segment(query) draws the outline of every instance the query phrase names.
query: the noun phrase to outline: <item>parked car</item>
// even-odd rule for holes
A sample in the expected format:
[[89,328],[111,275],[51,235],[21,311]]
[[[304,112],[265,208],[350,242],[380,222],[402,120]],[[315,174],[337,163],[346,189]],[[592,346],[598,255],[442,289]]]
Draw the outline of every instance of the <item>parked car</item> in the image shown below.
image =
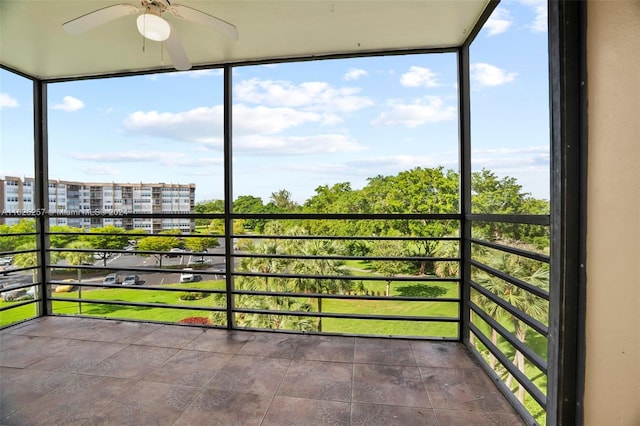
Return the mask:
[[183,255],[183,254],[185,251],[184,249],[180,248],[173,248],[171,249],[170,249],[168,254],[165,256],[170,257],[177,257]]
[[28,289],[24,289],[19,289],[7,291],[2,293],[1,299],[6,302],[18,301],[25,300],[34,299],[34,294],[28,292]]
[[119,282],[118,275],[115,273],[113,273],[106,276],[103,281],[103,284],[118,284]]
[[13,257],[11,256],[7,256],[0,258],[0,266],[6,266],[11,264],[13,259]]
[[185,268],[184,272],[180,274],[180,283],[192,282],[196,279],[195,278],[194,274],[191,272],[186,272],[188,271],[192,271],[192,268]]
[[122,282],[122,285],[138,285],[139,283],[139,276],[137,275],[126,275]]

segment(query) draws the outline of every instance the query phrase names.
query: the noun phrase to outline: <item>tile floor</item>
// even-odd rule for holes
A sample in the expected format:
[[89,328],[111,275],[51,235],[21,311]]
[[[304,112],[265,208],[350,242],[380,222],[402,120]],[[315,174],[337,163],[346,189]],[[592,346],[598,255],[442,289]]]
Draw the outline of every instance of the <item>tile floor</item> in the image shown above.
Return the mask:
[[0,331],[0,425],[7,425],[386,425],[517,425],[522,423],[495,386],[458,343],[247,332],[77,318],[45,317]]

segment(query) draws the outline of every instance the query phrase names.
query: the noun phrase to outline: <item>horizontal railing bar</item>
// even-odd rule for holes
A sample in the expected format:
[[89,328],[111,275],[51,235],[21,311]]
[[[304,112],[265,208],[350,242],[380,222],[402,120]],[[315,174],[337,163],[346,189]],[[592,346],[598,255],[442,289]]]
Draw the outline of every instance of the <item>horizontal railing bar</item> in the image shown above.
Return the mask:
[[36,249],[25,249],[23,250],[17,250],[4,252],[0,253],[0,257],[12,256],[17,254],[32,253],[39,251]]
[[514,365],[512,361],[491,342],[473,323],[469,323],[469,329],[498,360],[505,368],[525,389],[541,407],[546,410],[546,397],[534,383],[522,372]]
[[352,256],[330,255],[325,256],[321,255],[308,255],[286,254],[236,254],[232,257],[241,258],[259,258],[298,259],[325,260],[350,260],[373,261],[438,261],[459,262],[461,258],[441,257],[435,257],[395,256]]
[[507,223],[548,226],[550,225],[550,216],[548,215],[515,214],[468,214],[464,217],[468,220],[478,222]]
[[549,292],[545,290],[514,277],[506,273],[492,267],[486,265],[474,259],[470,259],[470,264],[492,275],[510,283],[522,289],[547,301],[549,300]]
[[543,324],[499,297],[472,280],[468,284],[474,289],[490,300],[495,303],[520,320],[521,320],[531,327],[539,333],[548,338],[548,327]]
[[490,248],[524,257],[546,263],[550,263],[550,257],[547,255],[507,246],[505,245],[479,239],[472,238],[469,240],[473,243],[485,246]]
[[320,332],[311,330],[307,331],[303,331],[290,329],[278,329],[262,328],[246,326],[236,326],[233,331],[258,331],[266,333],[283,334],[307,335],[320,336],[333,336],[356,337],[361,337],[385,340],[393,339],[400,340],[417,340],[421,341],[428,340],[433,340],[449,342],[459,342],[458,337],[432,336],[421,336],[411,335],[407,336],[401,335],[391,335],[352,333],[343,333],[332,331],[324,331]]
[[[0,234],[0,237],[6,237],[25,236],[36,236],[40,234],[37,232],[23,232],[21,233],[6,233]],[[10,217],[8,216],[4,216],[0,214],[0,217]]]
[[19,290],[35,286],[39,286],[42,284],[39,282],[35,283],[22,283],[14,284],[4,287],[0,288],[0,293],[6,292],[8,291]]
[[183,239],[184,238],[224,238],[224,234],[209,234],[205,233],[191,234],[172,234],[150,233],[131,233],[128,231],[124,233],[89,232],[86,231],[82,232],[47,231],[45,235],[76,236],[78,237],[100,235],[105,236],[140,237],[175,237]]
[[[179,252],[157,251],[134,250],[114,249],[87,248],[83,249],[69,248],[48,248],[47,252],[60,252],[64,253],[69,252],[92,253],[103,253],[129,255],[162,255],[166,257],[179,257],[183,256],[204,257],[225,257],[224,253],[193,252],[189,251]],[[95,260],[101,260],[100,258]]]
[[164,304],[141,302],[136,302],[118,301],[81,298],[63,298],[52,296],[47,300],[66,302],[74,303],[79,302],[85,304],[100,304],[124,306],[147,307],[168,309],[191,310],[215,312],[226,312],[226,308],[222,307],[195,306]]
[[5,307],[0,307],[0,312],[13,309],[16,308],[41,301],[42,299],[40,298],[36,298],[38,299],[32,299],[21,301],[14,302],[10,305],[4,306]]
[[297,279],[295,278],[310,279],[335,280],[347,280],[352,281],[356,280],[371,281],[387,281],[408,282],[412,281],[429,282],[460,282],[461,278],[428,277],[396,276],[392,277],[378,276],[335,275],[312,275],[266,273],[245,271],[235,271],[230,274],[236,276],[272,277],[276,278]]
[[472,301],[470,301],[469,304],[470,308],[484,321],[499,333],[506,341],[523,354],[526,358],[546,375],[547,373],[547,362],[527,345],[519,340],[509,331]]
[[11,274],[16,272],[27,271],[32,271],[38,269],[38,266],[30,266],[26,267],[22,267],[7,269],[0,272],[0,275],[6,275]]
[[233,294],[244,295],[251,295],[273,297],[286,297],[309,298],[336,299],[370,300],[385,301],[401,301],[408,302],[412,301],[421,302],[437,302],[460,303],[460,299],[456,298],[426,298],[418,297],[396,296],[373,296],[359,295],[337,294],[309,293],[275,292],[255,290],[234,290]]
[[69,285],[96,288],[102,288],[121,289],[119,288],[133,289],[143,291],[159,291],[182,292],[197,292],[211,294],[225,294],[226,290],[216,289],[181,288],[171,287],[147,286],[134,285],[130,286],[131,285],[111,284],[95,283],[85,282],[74,282],[51,280],[46,284],[53,285]]
[[261,309],[239,308],[234,308],[233,312],[267,315],[279,315],[298,316],[303,317],[349,319],[357,319],[393,321],[435,322],[459,322],[459,318],[455,317],[436,317],[414,316],[395,316],[367,314],[345,314],[329,312],[286,311]]
[[372,241],[461,241],[460,237],[445,236],[441,237],[428,237],[406,236],[333,236],[289,235],[256,235],[238,234],[236,235],[232,235],[232,238],[243,239],[274,239],[293,240],[297,239],[304,240],[346,240],[350,241],[355,240]]
[[[399,220],[461,220],[462,214],[456,213],[352,213],[230,213],[231,219],[253,219],[276,220],[359,220],[376,219]],[[43,212],[39,217],[52,218],[92,218],[127,219],[221,219],[226,216],[222,213],[186,213],[176,212],[154,213],[144,213],[122,212],[115,213],[118,209],[101,211],[94,209],[79,210],[71,214],[67,212]],[[26,215],[21,217],[35,217]]]
[[[369,261],[386,260],[393,261],[397,260],[404,261],[441,261],[456,262],[460,261],[460,257],[440,257],[396,256],[354,256],[332,255],[313,255],[291,254],[280,254],[276,253],[272,254],[234,253],[231,257],[240,258],[272,258],[295,259],[345,260],[356,260]],[[225,253],[191,252],[193,251],[176,252],[131,250],[115,249],[99,249],[51,248],[46,251],[53,252],[60,252],[64,253],[69,252],[92,253],[114,253],[128,255],[158,254],[175,257],[186,256],[211,258],[212,257],[225,257]]]

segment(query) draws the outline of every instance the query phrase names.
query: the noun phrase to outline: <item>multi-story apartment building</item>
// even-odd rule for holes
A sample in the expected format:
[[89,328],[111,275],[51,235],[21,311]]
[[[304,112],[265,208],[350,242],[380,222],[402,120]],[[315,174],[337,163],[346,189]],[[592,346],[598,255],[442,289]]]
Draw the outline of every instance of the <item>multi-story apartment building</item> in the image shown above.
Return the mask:
[[[195,206],[195,184],[133,183],[93,183],[50,180],[48,186],[48,211],[51,215],[50,225],[65,225],[84,228],[100,227],[111,225],[130,230],[138,230],[156,233],[165,230],[179,229],[182,233],[194,231],[194,219],[178,218],[123,218],[118,216],[124,213],[170,214],[175,213],[193,213]],[[7,177],[0,179],[0,210],[7,213],[30,212],[36,214],[34,194],[34,178]],[[13,224],[20,220],[16,217],[1,216],[0,223]],[[73,217],[88,213],[91,217]]]

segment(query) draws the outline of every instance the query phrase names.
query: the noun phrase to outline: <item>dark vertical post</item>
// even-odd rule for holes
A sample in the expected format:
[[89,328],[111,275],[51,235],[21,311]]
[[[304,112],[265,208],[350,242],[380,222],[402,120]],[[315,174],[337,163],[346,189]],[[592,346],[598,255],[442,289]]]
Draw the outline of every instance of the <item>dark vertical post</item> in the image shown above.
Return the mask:
[[47,284],[49,280],[49,273],[46,265],[51,261],[48,250],[49,246],[48,187],[48,144],[47,121],[47,84],[39,80],[33,81],[34,134],[34,174],[35,194],[34,198],[36,213],[36,228],[37,268],[40,285],[40,292],[41,299],[37,309],[37,316],[49,315],[51,311],[50,293]]
[[584,332],[586,276],[585,262],[586,256],[586,164],[587,147],[586,114],[586,2],[563,1],[549,1],[549,34],[551,121],[551,238],[550,307],[548,350],[547,424],[582,424],[582,403],[584,380]]
[[233,204],[232,145],[232,76],[233,68],[229,65],[224,66],[224,139],[224,210],[225,236],[224,234],[225,246],[226,294],[226,306],[227,328],[231,329],[235,327],[233,314],[234,304],[234,298],[233,294],[234,284],[233,274],[234,264],[233,241],[233,218],[232,220]]
[[470,262],[471,258],[471,222],[468,218],[471,212],[471,163],[470,92],[469,55],[469,44],[465,44],[458,51],[457,57],[458,63],[459,120],[459,152],[460,186],[459,192],[460,200],[460,235],[461,239],[460,250],[461,265],[460,270],[460,295],[461,299],[460,314],[459,339],[466,344],[470,344],[469,333],[470,312],[469,312],[471,268]]

